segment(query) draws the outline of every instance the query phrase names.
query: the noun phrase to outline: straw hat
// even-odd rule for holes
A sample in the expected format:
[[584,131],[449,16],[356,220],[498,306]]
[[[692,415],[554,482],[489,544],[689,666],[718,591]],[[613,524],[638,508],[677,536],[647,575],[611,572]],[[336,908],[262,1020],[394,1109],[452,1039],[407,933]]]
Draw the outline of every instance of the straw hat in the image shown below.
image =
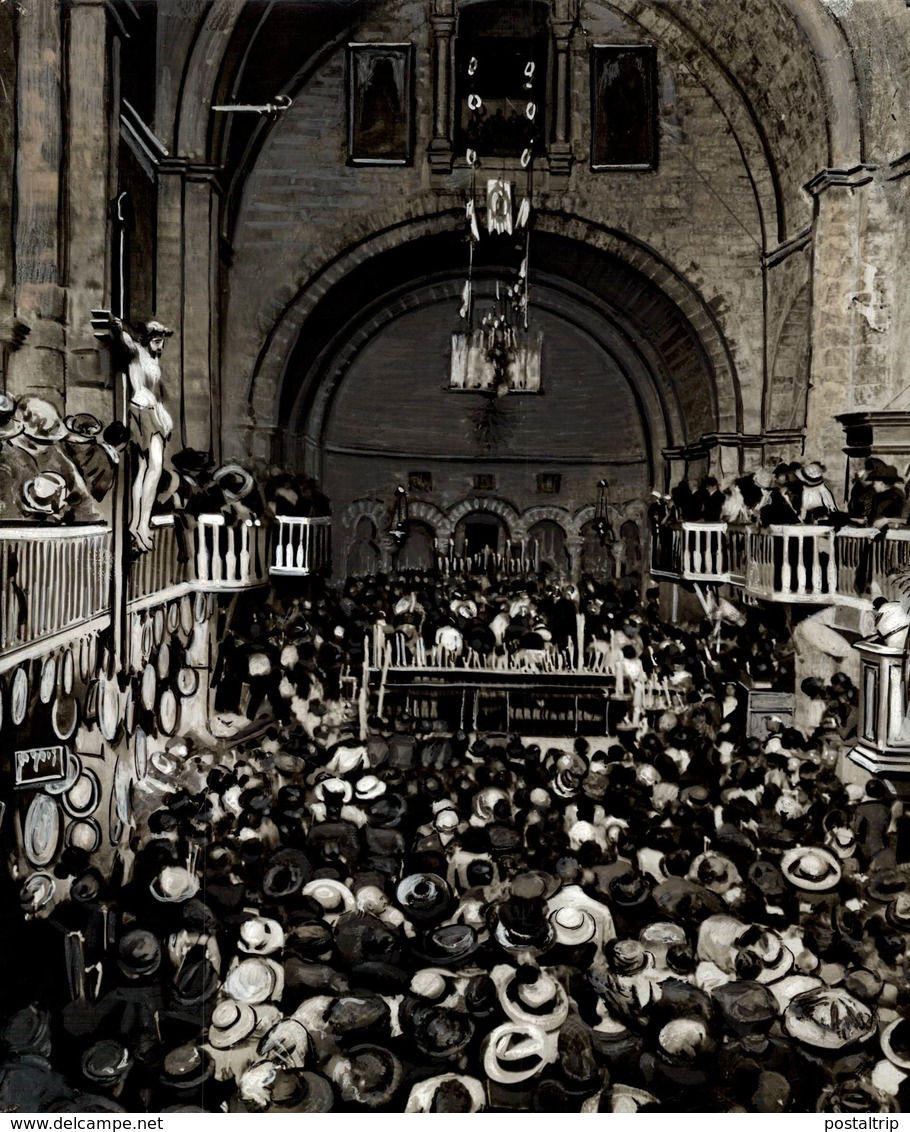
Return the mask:
[[575,947],[581,946],[593,940],[597,933],[597,924],[591,912],[584,908],[580,908],[567,905],[552,912],[549,918],[555,933],[555,942],[564,946]]
[[794,886],[806,891],[827,891],[836,887],[841,878],[841,866],[834,854],[827,849],[816,846],[798,846],[786,852],[781,859],[781,870],[786,879]]
[[898,1018],[887,1026],[881,1036],[881,1048],[886,1058],[893,1064],[902,1069],[910,1070],[910,1019]]
[[231,969],[225,979],[224,986],[225,993],[238,1002],[253,1005],[257,1005],[279,997],[283,987],[283,971],[276,963],[261,957],[249,957],[238,962]]
[[567,994],[561,984],[549,975],[531,966],[526,966],[516,969],[507,965],[497,965],[490,974],[499,995],[500,1003],[507,1017],[513,1022],[535,1026],[547,1032],[558,1030],[568,1015],[569,1006]]
[[819,462],[813,462],[804,466],[797,468],[795,472],[797,478],[805,484],[812,486],[816,486],[824,482],[824,468]]
[[227,1000],[218,1004],[212,1012],[208,1034],[208,1042],[214,1049],[226,1050],[242,1042],[253,1033],[257,1023],[256,1012],[249,1003]]
[[356,904],[356,899],[352,891],[339,881],[328,878],[319,878],[306,883],[301,890],[301,895],[305,897],[313,897],[322,907],[326,915],[336,917],[343,913],[355,910]]
[[179,903],[189,900],[197,894],[199,887],[198,879],[184,867],[180,866],[170,865],[164,867],[150,885],[150,891],[156,900],[167,903]]
[[794,997],[784,1013],[785,1030],[793,1037],[813,1047],[830,1050],[838,1050],[868,1039],[876,1030],[876,1016],[869,1007],[840,988],[821,987],[806,991]]
[[354,788],[354,797],[359,802],[367,802],[372,801],[386,793],[387,788],[385,783],[374,775],[366,775],[358,779]]
[[65,499],[68,489],[66,481],[62,476],[54,472],[44,472],[24,482],[22,490],[23,500],[29,511],[38,514],[52,514],[59,510]]
[[243,923],[240,928],[240,940],[238,944],[239,950],[251,955],[267,955],[279,951],[283,948],[285,941],[284,931],[279,923],[273,919],[262,917],[257,917]]
[[505,1085],[519,1084],[538,1075],[546,1065],[557,1061],[557,1033],[547,1033],[539,1026],[527,1023],[507,1022],[495,1028],[487,1037],[483,1049],[483,1063],[486,1074],[494,1082]]

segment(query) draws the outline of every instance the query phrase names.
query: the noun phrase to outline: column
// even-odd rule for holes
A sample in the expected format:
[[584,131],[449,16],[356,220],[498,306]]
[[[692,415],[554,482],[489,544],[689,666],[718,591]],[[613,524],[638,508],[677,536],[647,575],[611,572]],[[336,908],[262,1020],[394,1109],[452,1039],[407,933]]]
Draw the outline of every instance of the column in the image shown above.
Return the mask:
[[[452,52],[452,36],[455,26],[455,17],[450,14],[435,14],[431,19],[432,38],[434,62],[434,135],[428,148],[431,171],[439,173],[447,173],[451,171],[453,154],[450,127],[452,116],[451,100]],[[449,4],[444,0],[442,7],[448,8]]]
[[32,393],[43,397],[62,409],[65,395],[64,295],[60,285],[60,200],[63,141],[61,32],[58,4],[46,2],[19,6],[16,87],[17,145],[15,175],[15,318],[27,331],[24,345],[9,356],[7,383],[10,393],[16,396]]
[[191,447],[213,452],[217,460],[220,449],[220,402],[218,300],[218,217],[219,193],[215,167],[179,159],[162,160],[158,169],[157,281],[154,317],[175,331],[165,350],[162,369],[168,406],[176,423],[171,448]]
[[105,0],[72,0],[69,10],[67,46],[67,169],[66,192],[67,275],[66,316],[68,353],[67,408],[69,412],[91,411],[103,420],[110,420],[114,410],[112,393],[108,387],[109,354],[91,334],[90,313],[93,308],[105,308],[110,293],[108,248],[110,179],[110,82]]
[[570,49],[572,24],[567,20],[556,20],[553,25],[555,46],[554,107],[554,116],[552,140],[548,148],[551,181],[555,178],[567,179],[574,161],[572,150],[570,132],[571,84],[570,77]]
[[844,433],[835,416],[858,408],[881,408],[891,392],[882,380],[889,367],[889,312],[882,288],[890,266],[875,232],[879,222],[874,213],[878,192],[872,167],[860,165],[850,171],[824,170],[807,187],[815,198],[812,263],[811,363],[806,426],[805,457],[826,464],[826,479],[836,494],[845,479]]

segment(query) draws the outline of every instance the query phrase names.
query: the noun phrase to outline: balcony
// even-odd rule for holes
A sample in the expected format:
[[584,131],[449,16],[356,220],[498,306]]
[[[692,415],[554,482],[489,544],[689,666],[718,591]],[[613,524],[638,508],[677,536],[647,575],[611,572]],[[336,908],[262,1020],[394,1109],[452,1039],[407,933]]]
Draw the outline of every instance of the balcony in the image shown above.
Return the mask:
[[[77,629],[88,627],[99,628],[109,621],[113,562],[112,531],[104,525],[59,526],[21,524],[0,527],[0,668],[6,668],[29,655],[38,655]],[[205,515],[189,525],[180,517],[164,516],[154,521],[154,548],[131,563],[127,585],[127,600],[131,610],[140,610],[192,591],[238,591],[268,583],[267,532],[259,525],[226,526],[222,515]]]
[[331,549],[331,518],[326,516],[312,517],[277,516],[274,531],[274,557],[269,569],[270,575],[305,577],[319,572],[329,566]]
[[837,603],[866,607],[879,595],[890,599],[898,597],[897,580],[910,571],[910,529],[880,530],[848,527],[837,531],[827,526],[775,526],[759,530],[719,523],[687,522],[675,527],[657,527],[651,534],[651,574],[657,578],[711,584],[729,584],[742,588],[748,597],[772,602],[825,605]]

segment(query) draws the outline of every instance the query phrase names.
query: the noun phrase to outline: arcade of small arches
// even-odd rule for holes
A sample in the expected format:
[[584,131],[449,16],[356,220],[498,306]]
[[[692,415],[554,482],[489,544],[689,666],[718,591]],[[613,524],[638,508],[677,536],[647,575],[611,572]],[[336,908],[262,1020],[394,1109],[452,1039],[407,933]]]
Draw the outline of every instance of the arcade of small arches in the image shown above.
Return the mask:
[[573,512],[560,506],[536,506],[520,512],[509,501],[491,496],[476,496],[462,500],[446,510],[422,499],[408,499],[405,526],[406,535],[400,545],[386,534],[390,524],[390,505],[378,499],[358,499],[346,507],[332,519],[335,546],[334,571],[338,579],[390,571],[431,571],[453,562],[486,567],[492,561],[515,573],[531,568],[559,578],[576,580],[584,573],[617,578],[627,574],[641,575],[644,544],[644,505],[638,499],[621,505],[606,504],[604,508],[609,531],[604,537],[594,528],[598,518],[596,505],[588,505]]

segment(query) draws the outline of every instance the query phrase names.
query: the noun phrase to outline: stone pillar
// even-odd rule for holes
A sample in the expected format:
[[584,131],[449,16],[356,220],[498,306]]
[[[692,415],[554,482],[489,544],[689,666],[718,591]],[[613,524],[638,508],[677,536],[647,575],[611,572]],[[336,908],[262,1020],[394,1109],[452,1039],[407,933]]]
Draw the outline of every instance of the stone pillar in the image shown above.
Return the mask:
[[826,479],[837,497],[845,480],[846,460],[842,425],[836,420],[837,415],[861,408],[878,408],[889,391],[881,376],[889,370],[888,358],[890,309],[885,290],[889,270],[887,241],[882,239],[885,217],[878,216],[880,189],[875,183],[873,166],[860,165],[849,171],[825,170],[806,187],[815,195],[812,276],[813,297],[811,321],[812,351],[806,427],[805,456],[826,464]]
[[91,309],[105,307],[110,290],[108,277],[110,259],[107,236],[109,230],[110,162],[109,111],[110,79],[105,0],[72,0],[69,10],[67,49],[67,166],[66,191],[67,279],[66,312],[68,359],[66,406],[69,412],[91,411],[104,420],[110,420],[114,412],[113,396],[108,386],[109,354],[93,336],[90,324]]
[[552,140],[548,148],[550,177],[567,179],[574,161],[570,132],[571,84],[570,51],[572,24],[567,20],[554,21],[555,53],[554,100],[554,118]]
[[176,331],[165,350],[165,391],[175,422],[173,448],[188,446],[220,454],[220,403],[218,297],[218,188],[215,167],[168,158],[159,164],[158,200],[157,286],[154,316]]
[[431,170],[438,173],[447,173],[452,170],[453,148],[450,127],[452,111],[452,92],[451,87],[452,65],[452,36],[456,20],[452,14],[436,14],[431,19],[434,66],[434,135],[429,146],[429,158]]
[[63,149],[62,68],[60,13],[57,3],[45,2],[19,6],[18,17],[16,92],[15,244],[16,254],[15,293],[16,319],[29,329],[24,346],[9,356],[7,383],[12,395],[38,394],[63,409],[65,386],[64,296],[60,278],[60,196]]
[[215,178],[211,170],[188,170],[184,193],[185,258],[184,271],[184,305],[182,314],[184,415],[188,445],[211,451],[217,460],[220,454],[220,429],[221,415],[218,305],[218,226],[219,204]]

